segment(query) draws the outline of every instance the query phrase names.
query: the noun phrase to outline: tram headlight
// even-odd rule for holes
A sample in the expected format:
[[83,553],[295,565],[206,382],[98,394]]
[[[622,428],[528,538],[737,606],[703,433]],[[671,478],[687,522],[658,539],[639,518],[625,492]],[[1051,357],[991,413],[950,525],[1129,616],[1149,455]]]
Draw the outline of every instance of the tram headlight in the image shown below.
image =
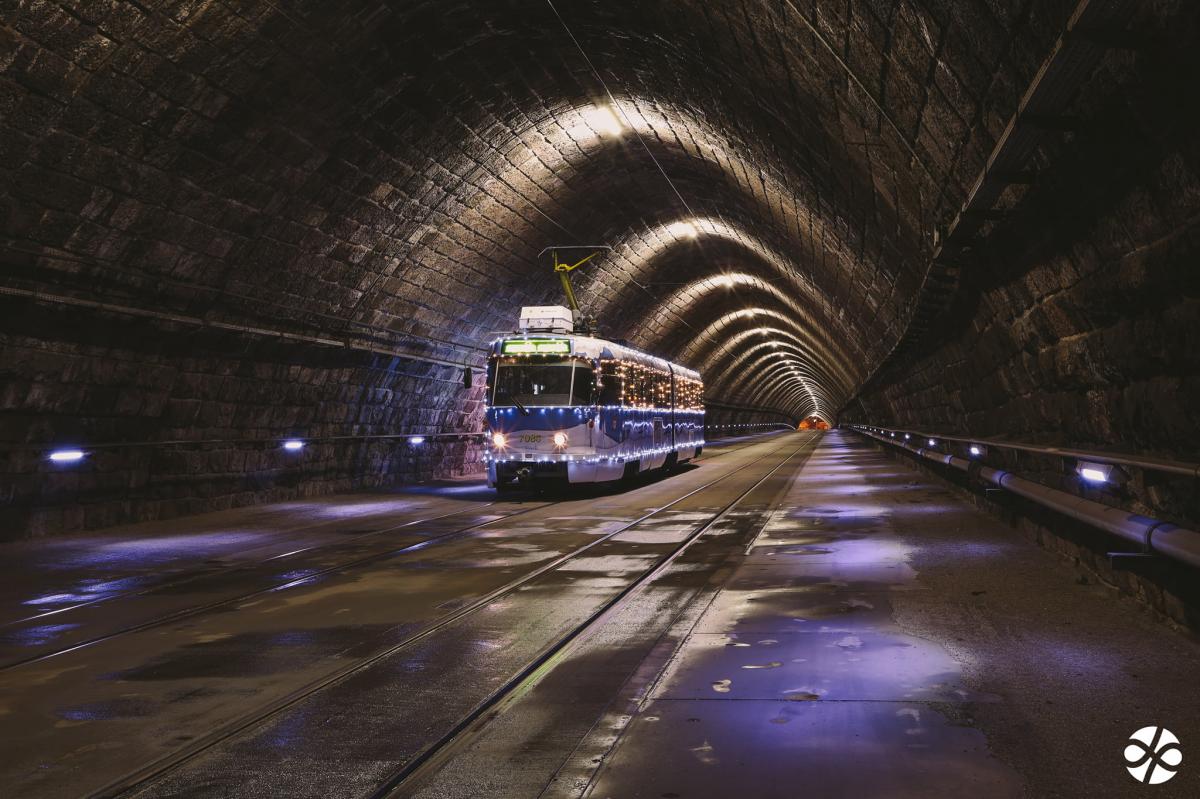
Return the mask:
[[505,434],[497,432],[492,435],[492,443],[497,448],[504,448],[507,444],[507,438]]
[[568,436],[562,431],[554,433],[553,438],[553,443],[555,447],[562,448],[566,447],[568,442]]

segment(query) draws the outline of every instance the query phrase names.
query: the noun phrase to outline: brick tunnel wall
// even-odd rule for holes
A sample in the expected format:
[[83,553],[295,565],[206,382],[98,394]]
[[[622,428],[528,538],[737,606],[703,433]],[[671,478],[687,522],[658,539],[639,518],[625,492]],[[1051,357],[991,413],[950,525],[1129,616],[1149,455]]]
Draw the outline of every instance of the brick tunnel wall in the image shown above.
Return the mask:
[[706,405],[705,422],[705,439],[710,442],[734,436],[778,431],[795,428],[799,421],[784,414],[767,410],[757,410],[746,408],[736,408],[710,403]]
[[[82,528],[476,469],[478,452],[466,445],[431,445],[420,454],[354,435],[478,431],[479,387],[461,388],[461,367],[480,367],[480,345],[512,324],[516,307],[558,300],[557,289],[539,276],[538,252],[562,240],[617,245],[578,288],[591,307],[606,309],[610,333],[725,375],[713,395],[731,404],[778,403],[770,413],[713,409],[710,426],[767,423],[819,395],[825,414],[838,407],[898,336],[932,226],[954,211],[1075,2],[1058,0],[1003,7],[985,0],[849,3],[828,7],[651,2],[622,7],[596,0],[567,9],[643,132],[641,145],[578,132],[581,114],[602,96],[554,16],[540,3],[491,4],[307,2],[63,2],[23,2],[0,22],[0,232],[4,251],[0,343],[0,537]],[[803,392],[719,347],[765,325],[793,336],[814,391]],[[101,449],[77,472],[53,471],[39,456],[54,442],[152,444]],[[305,449],[303,466],[278,451],[279,438],[349,437]],[[877,398],[890,413],[905,412],[904,386]],[[690,237],[677,233],[683,195],[697,223]],[[759,320],[729,314],[762,305]],[[819,45],[846,40],[844,54]]]
[[1194,45],[1200,32],[1195,5],[1169,28],[1148,29],[1138,49],[1111,60],[1078,100],[1079,130],[1069,136],[1012,217],[996,226],[975,259],[965,264],[960,292],[948,318],[929,336],[919,356],[902,365],[843,412],[843,421],[868,421],[936,432],[1162,455],[1200,461],[1200,190],[1200,117],[1190,100],[1200,76]]
[[[299,341],[267,342],[232,331],[195,330],[186,326],[109,314],[79,316],[73,308],[33,307],[0,296],[0,311],[8,329],[0,355],[4,389],[0,396],[0,442],[40,442],[32,447],[0,448],[0,485],[7,486],[0,507],[0,540],[164,518],[237,506],[472,472],[481,469],[481,446],[475,438],[433,438],[433,434],[478,432],[482,413],[482,385],[464,386],[461,368]],[[47,444],[88,445],[86,462],[65,469],[46,461]],[[420,433],[429,437],[421,445],[371,436]],[[285,452],[280,443],[291,436],[307,441],[302,453]]]
[[[543,187],[462,180],[495,152],[421,107],[388,128],[362,123],[357,107],[316,80],[295,80],[295,73],[346,55],[314,48],[266,4],[244,15],[219,4],[22,4],[19,14],[0,21],[0,228],[5,238],[0,340],[0,540],[97,527],[342,490],[382,486],[480,470],[479,445],[431,439],[420,449],[356,437],[405,433],[444,434],[480,431],[482,385],[464,390],[456,363],[479,366],[479,348],[493,331],[511,328],[516,307],[552,300],[546,281],[525,280],[528,261],[554,234],[511,224],[523,220],[514,210],[543,202]],[[505,142],[529,121],[523,110],[504,104],[498,120],[464,121]],[[91,454],[81,466],[61,469],[44,460],[55,444],[85,446]],[[312,441],[299,457],[280,452],[279,441],[292,435]],[[352,82],[357,93],[373,94],[359,75],[332,70],[319,77]],[[763,414],[722,411],[722,423],[756,423]],[[607,241],[617,220],[591,212]],[[360,309],[360,300],[372,292],[386,299]],[[428,98],[450,90],[431,79]],[[365,336],[375,349],[342,345]],[[329,11],[355,30],[353,15]]]

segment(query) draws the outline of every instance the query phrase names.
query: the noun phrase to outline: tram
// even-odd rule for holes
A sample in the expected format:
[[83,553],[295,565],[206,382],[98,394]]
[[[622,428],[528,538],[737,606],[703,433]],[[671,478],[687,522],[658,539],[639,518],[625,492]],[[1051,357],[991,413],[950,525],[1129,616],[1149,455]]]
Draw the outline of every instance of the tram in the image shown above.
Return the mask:
[[572,310],[561,306],[534,306],[521,309],[520,332],[493,341],[488,363],[486,393],[487,470],[489,486],[500,491],[558,483],[569,484],[613,481],[655,469],[670,468],[700,456],[704,443],[703,383],[698,372],[613,341],[575,332]]

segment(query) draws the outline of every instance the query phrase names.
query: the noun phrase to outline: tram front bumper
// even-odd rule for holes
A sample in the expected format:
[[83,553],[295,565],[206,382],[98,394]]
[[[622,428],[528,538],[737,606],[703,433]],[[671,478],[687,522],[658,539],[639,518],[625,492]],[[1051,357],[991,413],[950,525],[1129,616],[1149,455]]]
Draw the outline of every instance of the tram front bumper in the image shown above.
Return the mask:
[[530,461],[508,461],[489,465],[489,485],[509,485],[532,486],[537,484],[568,481],[568,462]]

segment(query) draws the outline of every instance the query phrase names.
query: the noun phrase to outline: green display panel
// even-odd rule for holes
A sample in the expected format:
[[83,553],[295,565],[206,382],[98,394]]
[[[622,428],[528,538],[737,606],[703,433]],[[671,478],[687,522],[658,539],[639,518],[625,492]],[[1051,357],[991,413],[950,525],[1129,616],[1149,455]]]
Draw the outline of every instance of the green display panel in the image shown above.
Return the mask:
[[527,340],[510,340],[502,343],[501,355],[557,354],[569,354],[571,350],[571,341],[556,339],[552,340],[538,339],[529,339]]

